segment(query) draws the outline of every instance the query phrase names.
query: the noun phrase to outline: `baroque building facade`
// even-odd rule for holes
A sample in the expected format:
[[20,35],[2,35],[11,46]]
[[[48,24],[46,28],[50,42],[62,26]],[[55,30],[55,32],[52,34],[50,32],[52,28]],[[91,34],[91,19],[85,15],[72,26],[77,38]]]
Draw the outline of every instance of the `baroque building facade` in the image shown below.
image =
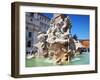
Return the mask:
[[48,30],[50,22],[50,18],[49,18],[44,15],[40,13],[26,12],[26,52],[27,54],[34,53],[34,52],[36,49],[35,48],[37,47],[34,47],[34,43],[35,44],[38,42],[37,37],[39,32],[46,32]]

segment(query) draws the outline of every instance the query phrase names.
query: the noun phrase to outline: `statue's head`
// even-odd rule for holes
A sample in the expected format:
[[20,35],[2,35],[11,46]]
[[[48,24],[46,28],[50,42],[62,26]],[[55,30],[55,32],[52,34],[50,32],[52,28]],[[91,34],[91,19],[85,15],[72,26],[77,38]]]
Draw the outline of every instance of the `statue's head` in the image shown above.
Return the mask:
[[60,15],[62,19],[66,18],[66,15],[64,14],[62,14]]
[[46,41],[47,35],[45,32],[39,32],[37,37],[38,41],[42,42]]

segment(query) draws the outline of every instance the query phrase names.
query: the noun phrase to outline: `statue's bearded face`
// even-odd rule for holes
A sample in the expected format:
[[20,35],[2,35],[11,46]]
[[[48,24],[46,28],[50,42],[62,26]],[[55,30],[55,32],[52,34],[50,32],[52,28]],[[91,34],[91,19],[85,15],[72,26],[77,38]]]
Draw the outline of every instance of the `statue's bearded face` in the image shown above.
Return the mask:
[[57,25],[57,28],[61,28],[61,24],[59,22]]

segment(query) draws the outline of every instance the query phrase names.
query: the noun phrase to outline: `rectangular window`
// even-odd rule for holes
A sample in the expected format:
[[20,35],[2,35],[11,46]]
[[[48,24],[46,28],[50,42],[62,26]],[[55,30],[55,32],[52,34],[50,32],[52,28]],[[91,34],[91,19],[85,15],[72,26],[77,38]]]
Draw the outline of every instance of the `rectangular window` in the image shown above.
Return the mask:
[[32,32],[28,32],[30,33],[28,34],[29,38],[32,37]]
[[32,17],[31,19],[30,17],[30,21],[33,21]]
[[31,47],[31,42],[30,39],[27,43],[27,47]]
[[30,13],[30,17],[34,17],[34,13]]

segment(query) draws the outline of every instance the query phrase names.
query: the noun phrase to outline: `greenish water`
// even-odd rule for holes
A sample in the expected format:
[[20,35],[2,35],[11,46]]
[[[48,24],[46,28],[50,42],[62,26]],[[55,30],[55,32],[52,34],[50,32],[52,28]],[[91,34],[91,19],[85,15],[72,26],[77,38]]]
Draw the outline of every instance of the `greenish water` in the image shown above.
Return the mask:
[[[54,64],[53,61],[46,58],[32,58],[30,59],[26,59],[26,67],[33,67],[46,66],[57,66],[57,64]],[[89,64],[90,60],[89,62],[89,55],[91,55],[87,52],[82,52],[84,53],[80,55],[76,57],[75,57],[71,60],[69,64],[63,64],[66,65],[82,65]]]

